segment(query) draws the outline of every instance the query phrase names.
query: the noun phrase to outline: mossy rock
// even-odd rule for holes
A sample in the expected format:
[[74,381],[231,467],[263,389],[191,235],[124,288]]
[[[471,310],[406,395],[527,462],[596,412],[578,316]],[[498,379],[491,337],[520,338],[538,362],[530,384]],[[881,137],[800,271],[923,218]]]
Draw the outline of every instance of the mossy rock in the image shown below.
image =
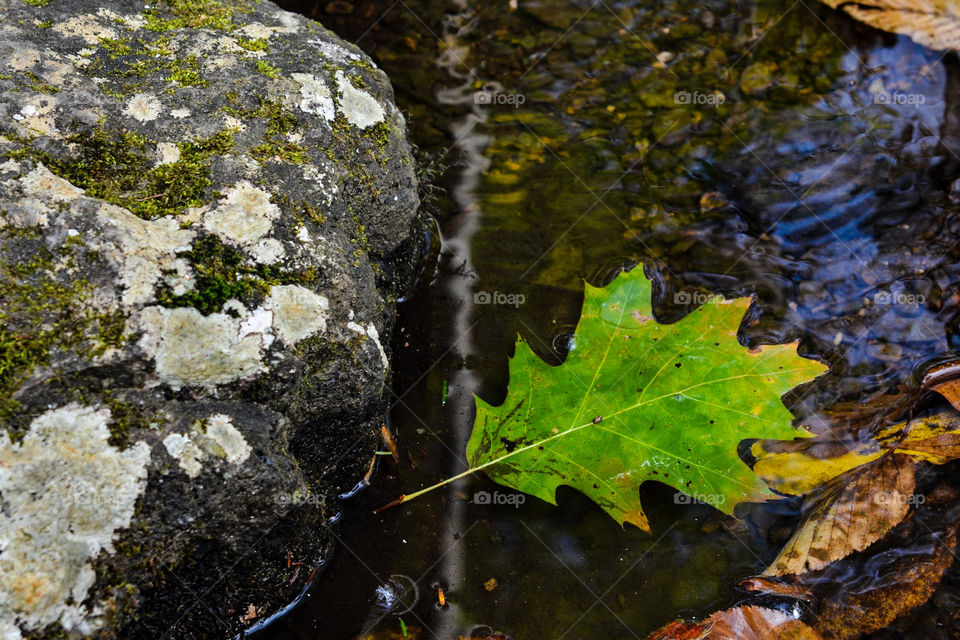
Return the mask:
[[365,55],[313,22],[256,0],[159,1],[140,11],[123,2],[1,0],[4,42],[0,48],[0,500],[0,535],[9,542],[0,556],[0,636],[46,638],[80,635],[102,638],[163,637],[224,638],[260,622],[295,598],[312,573],[289,568],[286,555],[309,565],[322,562],[327,544],[321,525],[336,512],[335,497],[355,484],[369,465],[386,405],[389,345],[395,302],[411,283],[424,235],[406,126],[386,77]]

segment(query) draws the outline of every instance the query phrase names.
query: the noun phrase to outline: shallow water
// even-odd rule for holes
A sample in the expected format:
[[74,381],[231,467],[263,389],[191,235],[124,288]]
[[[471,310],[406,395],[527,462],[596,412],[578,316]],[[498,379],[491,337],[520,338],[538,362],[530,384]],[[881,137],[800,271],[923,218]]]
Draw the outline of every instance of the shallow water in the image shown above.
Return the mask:
[[[670,488],[649,482],[640,488],[654,534],[623,528],[577,492],[561,490],[556,507],[516,494],[477,475],[377,516],[372,508],[464,469],[463,452],[472,425],[473,393],[495,404],[505,396],[508,360],[518,333],[548,362],[561,363],[578,318],[584,282],[607,283],[620,269],[641,262],[656,284],[654,307],[661,322],[675,321],[710,296],[755,296],[740,333],[744,345],[800,341],[801,352],[831,363],[830,374],[786,399],[793,411],[816,426],[820,415],[836,416],[854,434],[907,409],[919,398],[918,381],[927,365],[952,357],[957,341],[960,173],[960,62],[874,30],[813,2],[633,2],[521,0],[516,11],[504,3],[401,1],[283,5],[315,16],[369,52],[390,76],[422,157],[438,154],[449,167],[429,208],[438,220],[433,251],[417,288],[402,306],[394,348],[395,383],[392,422],[402,454],[399,465],[383,459],[373,486],[344,501],[332,560],[302,606],[260,635],[265,638],[351,638],[376,631],[401,637],[401,619],[412,637],[453,638],[501,631],[513,638],[639,638],[676,617],[703,616],[745,598],[730,585],[765,568],[796,522],[796,503],[747,508],[733,521],[705,505],[683,504]],[[957,576],[950,573],[930,603],[876,638],[948,638],[956,635]],[[475,504],[481,490],[503,503]],[[437,587],[444,590],[447,606],[437,605]]]

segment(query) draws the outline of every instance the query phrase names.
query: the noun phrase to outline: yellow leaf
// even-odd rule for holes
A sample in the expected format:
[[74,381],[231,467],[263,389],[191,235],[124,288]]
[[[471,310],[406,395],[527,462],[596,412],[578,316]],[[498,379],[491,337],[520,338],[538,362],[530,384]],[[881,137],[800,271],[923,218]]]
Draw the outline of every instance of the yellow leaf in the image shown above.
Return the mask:
[[754,470],[772,489],[787,495],[805,495],[818,487],[852,469],[879,459],[890,451],[935,464],[943,464],[960,457],[960,414],[953,411],[946,411],[923,418],[895,424],[882,430],[874,437],[858,441],[843,440],[829,433],[812,438],[804,438],[790,441],[758,440],[750,448],[755,459]]

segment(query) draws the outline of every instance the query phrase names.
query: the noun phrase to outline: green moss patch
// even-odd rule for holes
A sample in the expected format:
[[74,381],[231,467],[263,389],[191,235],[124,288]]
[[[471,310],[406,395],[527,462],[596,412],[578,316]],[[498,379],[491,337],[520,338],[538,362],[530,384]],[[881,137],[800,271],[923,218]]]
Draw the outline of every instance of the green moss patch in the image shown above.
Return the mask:
[[[0,420],[5,422],[16,415],[19,405],[11,397],[36,368],[48,365],[53,351],[72,350],[85,358],[100,355],[108,348],[121,346],[127,318],[122,314],[97,314],[85,304],[92,288],[85,279],[62,283],[55,275],[55,256],[42,241],[20,234],[14,235],[6,234],[2,247],[16,247],[17,254],[34,256],[29,260],[13,263],[0,259]],[[59,250],[67,257],[68,265],[75,263],[74,246]]]
[[277,79],[280,75],[280,69],[265,60],[257,60],[255,64],[255,70],[272,79]]
[[55,158],[47,153],[28,147],[18,154],[43,163],[53,172],[85,191],[88,196],[101,199],[124,208],[144,219],[152,219],[181,213],[187,208],[203,205],[211,182],[208,166],[211,156],[228,152],[234,144],[232,131],[223,131],[204,139],[198,139],[179,143],[180,158],[177,162],[155,166],[153,157],[148,153],[148,141],[142,136],[133,132],[117,132],[99,128],[91,134],[75,134],[66,139],[77,146],[77,155],[67,159]]
[[153,7],[144,13],[147,20],[146,28],[154,31],[163,32],[184,28],[204,28],[232,32],[238,26],[233,19],[236,12],[247,10],[246,5],[239,2],[222,2],[215,0],[159,0]]
[[225,303],[231,299],[236,299],[251,307],[267,296],[272,285],[293,284],[307,285],[316,283],[318,273],[312,268],[296,271],[289,271],[273,265],[268,266],[253,264],[238,250],[224,243],[218,237],[206,235],[195,242],[190,250],[179,254],[193,266],[196,275],[194,289],[182,295],[173,295],[169,288],[161,291],[157,297],[159,304],[168,308],[193,307],[205,316],[222,310]]
[[300,130],[301,123],[293,114],[284,109],[280,100],[270,100],[258,96],[259,107],[249,109],[239,108],[237,94],[232,93],[225,96],[230,104],[222,108],[223,111],[243,121],[254,119],[266,119],[266,125],[264,135],[264,142],[252,148],[249,154],[261,163],[273,160],[278,160],[296,164],[306,163],[310,159],[305,148],[298,144],[288,140],[287,136]]

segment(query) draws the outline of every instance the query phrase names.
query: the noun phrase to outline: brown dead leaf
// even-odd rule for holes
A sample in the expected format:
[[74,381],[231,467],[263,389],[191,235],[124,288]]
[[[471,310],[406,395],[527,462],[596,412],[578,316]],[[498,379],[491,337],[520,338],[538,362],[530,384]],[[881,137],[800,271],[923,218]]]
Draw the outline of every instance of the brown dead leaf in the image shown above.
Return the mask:
[[700,623],[680,621],[678,620],[670,623],[656,630],[649,635],[646,640],[703,640],[712,627]]
[[380,434],[383,441],[386,445],[391,453],[392,458],[399,463],[399,454],[397,445],[395,440],[387,425],[385,424],[381,425]]
[[251,602],[248,606],[247,613],[240,618],[241,622],[246,623],[250,622],[256,619],[260,616],[262,612],[262,608],[257,608]]
[[960,411],[960,363],[955,362],[951,362],[934,367],[925,374],[922,385],[924,389],[932,390],[937,392],[950,402],[954,408]]
[[779,576],[821,569],[834,561],[866,548],[881,538],[906,516],[915,485],[915,464],[908,456],[893,454],[857,468],[832,480],[810,496],[805,503],[806,516],[777,558],[763,574],[767,576]]
[[672,622],[651,634],[646,640],[823,640],[822,636],[815,630],[801,621],[777,610],[754,606],[742,606],[715,613],[701,623],[694,623],[678,621]]
[[856,2],[848,2],[844,0],[821,0],[833,8],[841,8],[854,18],[875,28],[911,37],[917,43],[932,49],[943,50],[960,50],[960,4],[954,0],[860,0]]
[[742,606],[715,613],[704,622],[714,624],[713,628],[704,640],[822,640],[822,636],[810,626],[778,610],[754,606]]
[[889,626],[893,621],[929,600],[952,562],[957,539],[955,513],[941,515],[928,511],[922,517],[915,512],[893,530],[882,543],[883,549],[861,552],[834,563],[821,572],[808,573],[797,577],[798,584],[820,594],[818,615],[810,621],[824,636],[838,640],[852,640]]

